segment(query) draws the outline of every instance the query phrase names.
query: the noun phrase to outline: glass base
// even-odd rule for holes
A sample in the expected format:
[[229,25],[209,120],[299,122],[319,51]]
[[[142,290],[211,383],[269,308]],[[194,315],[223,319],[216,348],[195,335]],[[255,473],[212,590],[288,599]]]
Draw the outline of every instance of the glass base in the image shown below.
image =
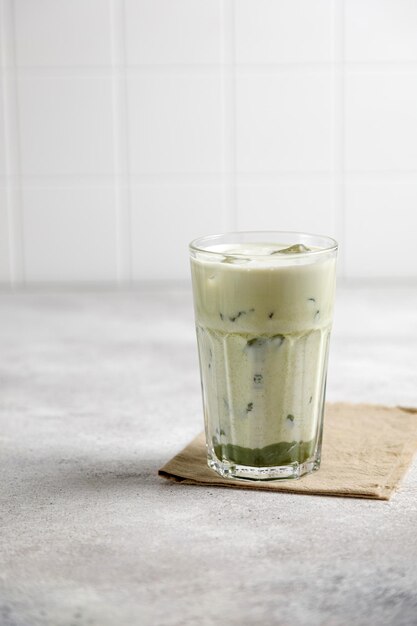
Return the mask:
[[221,476],[227,478],[257,481],[295,480],[320,469],[320,457],[309,459],[302,463],[295,462],[288,465],[259,467],[247,466],[225,461],[220,461],[213,453],[209,453],[208,462],[208,466]]

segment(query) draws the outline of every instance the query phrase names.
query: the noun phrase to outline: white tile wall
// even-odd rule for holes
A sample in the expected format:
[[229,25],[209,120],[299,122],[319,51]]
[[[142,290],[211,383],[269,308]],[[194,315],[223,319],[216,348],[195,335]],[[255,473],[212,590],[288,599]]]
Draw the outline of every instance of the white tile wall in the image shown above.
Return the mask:
[[128,106],[130,161],[130,172],[135,175],[173,173],[220,173],[222,165],[222,132],[220,80],[217,72],[213,75],[166,73],[148,74],[128,78]]
[[127,61],[128,65],[153,64],[218,64],[221,60],[220,56],[221,48],[221,0],[126,0],[125,4],[126,20],[126,41]]
[[0,0],[0,282],[14,284],[44,281],[125,281],[147,279],[188,279],[187,241],[204,233],[235,229],[286,229],[315,231],[337,236],[342,248],[340,274],[349,278],[417,277],[417,248],[414,244],[417,217],[417,0],[71,0]]
[[176,279],[188,278],[189,268],[188,244],[195,237],[209,233],[221,232],[227,227],[222,204],[223,190],[221,185],[141,185],[132,187],[132,239],[133,279],[154,278],[163,279],[169,276]]
[[14,7],[16,62],[18,66],[39,67],[107,66],[111,61],[110,39],[111,35],[110,15],[107,2],[100,0],[31,0],[14,0]]
[[349,276],[356,277],[367,276],[379,278],[388,277],[392,278],[415,277],[417,268],[416,231],[408,226],[414,223],[417,209],[417,182],[380,182],[352,183],[347,186],[347,201],[346,224],[347,271]]
[[411,170],[417,171],[417,68],[412,70],[396,71],[348,71],[346,78],[346,165],[347,169],[364,171]]
[[0,282],[8,282],[9,280],[11,268],[10,267],[9,231],[7,208],[7,191],[5,187],[2,187],[0,181]]
[[247,64],[264,64],[308,62],[330,62],[333,58],[334,13],[333,0],[238,0],[235,4],[236,10],[236,58],[238,63]]
[[346,60],[359,63],[368,62],[404,62],[417,61],[417,0],[346,0],[345,5],[346,33]]
[[245,172],[328,171],[333,170],[333,108],[333,75],[331,71],[293,71],[289,70],[277,73],[257,74],[238,74],[236,81],[236,98],[237,168],[238,172]]
[[326,182],[301,181],[276,184],[249,185],[245,184],[238,185],[238,203],[239,207],[238,224],[238,230],[266,230],[271,229],[296,231],[301,225],[306,232],[317,233],[325,233],[334,237],[338,236],[334,207],[335,197],[333,184]]
[[0,184],[2,183],[2,179],[6,176],[6,147],[5,122],[4,99],[4,89],[2,84],[0,81]]
[[110,78],[92,77],[31,77],[20,78],[18,85],[20,128],[21,170],[22,176],[92,175],[111,175],[114,168],[112,118],[112,86]]
[[117,221],[113,194],[108,188],[24,188],[22,196],[24,220],[24,248],[25,276],[29,282],[38,282],[46,279],[53,282],[68,281],[115,281],[117,276],[117,254],[114,234],[117,228]]

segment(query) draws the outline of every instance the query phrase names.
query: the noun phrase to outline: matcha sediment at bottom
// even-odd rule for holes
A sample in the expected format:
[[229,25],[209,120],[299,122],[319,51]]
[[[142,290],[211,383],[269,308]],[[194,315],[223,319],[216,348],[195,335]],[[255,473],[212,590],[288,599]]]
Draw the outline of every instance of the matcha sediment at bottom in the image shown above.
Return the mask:
[[331,257],[316,261],[313,255],[288,254],[283,261],[274,257],[275,246],[254,246],[219,250],[219,261],[192,260],[192,269],[200,362],[203,385],[207,440],[212,443],[213,452],[221,460],[258,467],[303,463],[314,454],[319,432],[333,301],[335,262]]

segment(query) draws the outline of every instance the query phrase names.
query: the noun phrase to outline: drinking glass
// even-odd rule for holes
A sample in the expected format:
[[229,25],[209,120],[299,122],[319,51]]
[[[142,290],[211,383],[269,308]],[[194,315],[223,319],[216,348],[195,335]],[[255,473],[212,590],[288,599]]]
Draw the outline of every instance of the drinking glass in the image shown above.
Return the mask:
[[320,465],[329,341],[332,323],[336,268],[337,242],[325,236],[294,232],[238,232],[202,237],[190,243],[191,269],[208,460],[209,466],[223,477],[256,480],[293,479],[319,469]]

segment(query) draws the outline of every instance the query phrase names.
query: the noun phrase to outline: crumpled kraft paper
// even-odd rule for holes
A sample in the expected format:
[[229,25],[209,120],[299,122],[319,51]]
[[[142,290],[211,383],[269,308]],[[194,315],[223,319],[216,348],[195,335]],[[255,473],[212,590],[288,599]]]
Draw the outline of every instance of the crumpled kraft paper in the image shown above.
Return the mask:
[[159,475],[183,484],[213,486],[319,495],[366,498],[388,500],[402,479],[417,449],[417,409],[363,404],[331,403],[326,404],[321,469],[298,480],[272,481],[264,482],[222,478],[207,466],[205,441],[203,433],[199,435],[178,454],[159,470]]

